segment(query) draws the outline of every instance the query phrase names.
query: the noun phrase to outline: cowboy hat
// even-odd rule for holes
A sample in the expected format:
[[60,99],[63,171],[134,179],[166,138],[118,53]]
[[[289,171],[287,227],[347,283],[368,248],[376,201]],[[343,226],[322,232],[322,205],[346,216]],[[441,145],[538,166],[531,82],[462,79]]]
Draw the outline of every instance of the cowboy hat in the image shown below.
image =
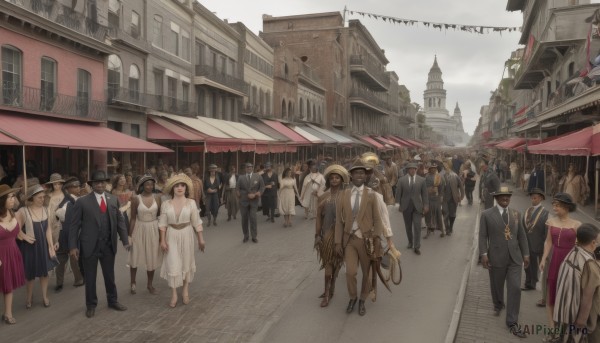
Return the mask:
[[173,187],[177,184],[182,183],[186,184],[187,188],[187,191],[191,194],[193,190],[193,186],[192,181],[188,176],[182,173],[173,176],[167,180],[165,185],[163,188],[163,193],[166,194],[170,194]]
[[3,184],[1,185],[0,186],[0,197],[2,197],[11,193],[15,193],[19,191],[21,189],[19,188],[11,188],[9,185]]
[[512,191],[510,191],[508,187],[504,186],[502,186],[498,191],[494,192],[491,193],[491,195],[495,197],[495,196],[506,195],[512,196]]
[[537,194],[541,196],[542,196],[543,200],[545,200],[545,196],[544,191],[539,188],[532,188],[528,193],[528,195]]
[[348,183],[349,181],[349,176],[348,172],[343,166],[335,164],[334,164],[327,167],[324,172],[324,176],[326,180],[329,178],[329,175],[334,174],[340,175],[343,181],[343,183]]
[[26,199],[29,200],[35,195],[41,192],[44,192],[44,188],[41,185],[37,184],[30,187],[28,188],[26,194]]
[[44,184],[47,185],[48,185],[56,183],[64,183],[65,181],[59,173],[54,173],[50,175],[50,177],[49,181]]
[[110,179],[107,175],[105,171],[99,170],[93,172],[91,178],[86,182],[91,186],[93,182],[108,182]]

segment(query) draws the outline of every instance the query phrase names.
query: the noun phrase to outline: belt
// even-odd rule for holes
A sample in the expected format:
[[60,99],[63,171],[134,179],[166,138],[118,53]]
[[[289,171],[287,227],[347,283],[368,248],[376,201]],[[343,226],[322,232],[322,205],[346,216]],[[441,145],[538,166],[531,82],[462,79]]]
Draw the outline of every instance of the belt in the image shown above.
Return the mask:
[[143,220],[138,217],[139,218],[136,218],[137,221],[144,222],[152,222],[157,221],[157,219],[147,220]]
[[185,228],[186,227],[191,225],[190,221],[185,223],[173,224],[169,224],[169,227],[174,228],[172,229],[180,230]]

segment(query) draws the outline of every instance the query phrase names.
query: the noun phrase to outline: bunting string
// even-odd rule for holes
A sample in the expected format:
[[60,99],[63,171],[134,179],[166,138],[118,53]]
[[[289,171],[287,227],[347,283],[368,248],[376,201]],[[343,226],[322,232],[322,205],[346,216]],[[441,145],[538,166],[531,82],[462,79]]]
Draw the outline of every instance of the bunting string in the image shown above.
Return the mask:
[[469,33],[484,34],[488,34],[491,32],[498,32],[500,35],[504,32],[520,31],[520,27],[487,26],[483,25],[476,25],[458,24],[435,22],[400,18],[383,15],[345,9],[345,12],[351,15],[360,15],[360,16],[383,21],[395,24],[403,24],[406,26],[422,25],[429,28],[430,27],[441,30],[447,30],[463,31]]

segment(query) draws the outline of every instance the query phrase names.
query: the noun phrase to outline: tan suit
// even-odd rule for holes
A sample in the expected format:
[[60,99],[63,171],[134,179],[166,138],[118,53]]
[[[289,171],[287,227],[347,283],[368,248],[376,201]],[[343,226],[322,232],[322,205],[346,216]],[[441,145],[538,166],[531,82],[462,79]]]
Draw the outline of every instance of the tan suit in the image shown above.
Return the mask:
[[[358,264],[360,262],[362,273],[362,285],[360,299],[365,300],[370,292],[369,273],[369,269],[370,261],[365,248],[364,237],[379,237],[384,231],[384,227],[378,205],[378,201],[375,192],[364,185],[356,218],[354,218],[352,210],[352,191],[354,187],[344,190],[341,196],[341,200],[337,204],[336,212],[335,243],[340,244],[344,247],[344,258],[346,266],[346,274],[348,291],[351,299],[357,299],[357,282],[356,278],[357,274]],[[355,232],[353,228],[355,220],[357,225]]]

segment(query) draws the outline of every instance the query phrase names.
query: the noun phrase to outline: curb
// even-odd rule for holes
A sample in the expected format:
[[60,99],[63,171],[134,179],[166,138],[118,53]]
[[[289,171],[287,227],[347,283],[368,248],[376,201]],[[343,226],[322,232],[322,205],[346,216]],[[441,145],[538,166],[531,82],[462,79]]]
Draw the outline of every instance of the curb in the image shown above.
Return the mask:
[[464,271],[455,305],[447,334],[444,343],[453,343],[455,340],[460,320],[465,295],[470,272],[475,262],[477,254],[478,235],[480,222],[481,208],[481,204],[479,204],[479,208],[477,214],[472,246],[471,248],[472,252]]

